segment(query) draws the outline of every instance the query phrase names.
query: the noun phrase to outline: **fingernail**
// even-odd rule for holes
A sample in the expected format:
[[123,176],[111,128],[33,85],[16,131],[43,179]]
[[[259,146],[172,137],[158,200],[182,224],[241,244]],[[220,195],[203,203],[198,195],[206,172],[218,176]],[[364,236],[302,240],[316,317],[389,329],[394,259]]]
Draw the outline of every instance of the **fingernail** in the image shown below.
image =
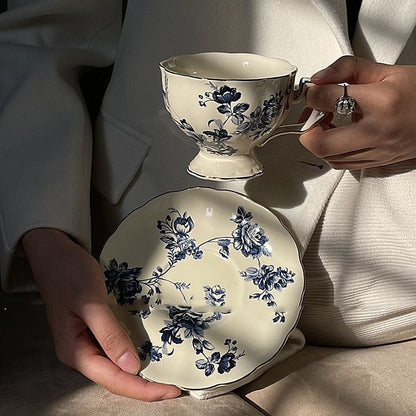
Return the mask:
[[117,364],[122,370],[131,374],[137,374],[139,370],[139,363],[137,358],[129,351],[127,351],[118,359]]
[[319,71],[312,76],[311,79],[312,82],[321,81],[332,77],[336,71],[331,67],[328,67],[324,69]]
[[177,397],[182,393],[179,391],[180,392],[176,391],[172,391],[167,393],[160,399],[165,400],[172,399]]

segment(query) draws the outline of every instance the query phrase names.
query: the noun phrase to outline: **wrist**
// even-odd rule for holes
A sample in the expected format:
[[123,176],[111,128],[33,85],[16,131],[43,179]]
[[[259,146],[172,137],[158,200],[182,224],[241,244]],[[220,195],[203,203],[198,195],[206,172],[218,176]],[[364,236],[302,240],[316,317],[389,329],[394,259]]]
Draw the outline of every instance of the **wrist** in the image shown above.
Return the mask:
[[49,298],[52,289],[52,296],[58,282],[62,282],[71,266],[79,263],[82,256],[85,253],[83,249],[72,240],[69,235],[57,229],[49,228],[38,228],[27,232],[22,239],[22,244],[32,269],[33,275],[43,298]]
[[57,229],[49,228],[37,228],[26,232],[22,238],[22,244],[25,251],[28,256],[36,252],[48,251],[53,248],[58,248],[56,247],[62,244],[66,244],[71,241],[69,236],[65,233]]

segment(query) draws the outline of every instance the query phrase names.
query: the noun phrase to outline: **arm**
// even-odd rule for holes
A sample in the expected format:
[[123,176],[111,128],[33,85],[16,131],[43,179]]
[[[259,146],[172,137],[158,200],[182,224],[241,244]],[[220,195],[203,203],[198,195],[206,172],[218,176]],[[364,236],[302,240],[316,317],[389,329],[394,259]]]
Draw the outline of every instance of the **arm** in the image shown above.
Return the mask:
[[81,72],[87,67],[107,66],[113,62],[120,25],[118,1],[113,0],[84,2],[79,0],[41,1],[26,1],[23,7],[14,7],[10,0],[10,11],[0,14],[0,194],[1,198],[0,217],[0,244],[2,285],[8,290],[10,267],[15,250],[23,234],[30,229],[46,226],[59,229],[71,235],[88,250],[90,244],[89,200],[92,136],[90,122],[78,81]]
[[135,348],[110,311],[104,280],[100,268],[88,251],[90,238],[89,201],[92,136],[90,122],[78,81],[79,74],[85,66],[106,66],[112,62],[117,38],[120,2],[115,0],[45,0],[29,2],[0,16],[0,130],[1,254],[3,284],[7,283],[11,261],[17,245],[21,240],[45,305],[48,319],[54,339],[56,352],[61,361],[113,392],[143,400],[155,400],[177,396],[181,392],[175,387],[149,383],[135,375],[140,367]]
[[89,378],[114,393],[142,400],[151,401],[176,397],[181,392],[176,387],[149,382],[136,375],[140,368],[140,364],[135,347],[115,318],[110,309],[103,276],[100,267],[90,254],[60,231],[52,229],[37,229],[29,232],[23,237],[23,245],[28,256],[43,299],[45,303],[49,323],[54,338],[55,348],[59,359],[67,365],[76,369]]

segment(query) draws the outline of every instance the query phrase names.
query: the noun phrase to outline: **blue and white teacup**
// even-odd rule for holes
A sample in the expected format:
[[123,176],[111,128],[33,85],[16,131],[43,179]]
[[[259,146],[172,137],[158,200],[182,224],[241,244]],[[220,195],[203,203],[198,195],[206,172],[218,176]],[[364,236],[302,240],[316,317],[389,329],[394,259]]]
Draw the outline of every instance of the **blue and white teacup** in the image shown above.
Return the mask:
[[295,90],[294,85],[297,68],[286,60],[245,53],[208,52],[196,54],[175,56],[161,62],[160,66],[165,106],[173,120],[187,136],[194,140],[200,151],[189,164],[187,172],[198,177],[213,180],[223,180],[244,179],[260,175],[263,171],[262,165],[254,153],[254,148],[279,135],[304,131],[322,115],[317,113],[313,114],[314,119],[309,119],[307,124],[287,126],[281,126],[292,106],[302,94],[302,89],[305,81],[301,80],[299,89]]

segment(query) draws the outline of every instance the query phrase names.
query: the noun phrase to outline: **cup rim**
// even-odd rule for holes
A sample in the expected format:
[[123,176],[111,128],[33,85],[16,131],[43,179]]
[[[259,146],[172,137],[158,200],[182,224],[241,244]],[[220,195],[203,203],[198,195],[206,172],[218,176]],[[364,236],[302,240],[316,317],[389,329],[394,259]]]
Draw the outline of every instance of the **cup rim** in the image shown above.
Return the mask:
[[[287,60],[285,59],[272,57],[253,53],[215,52],[202,52],[200,53],[175,55],[163,60],[159,63],[159,67],[171,74],[183,77],[186,77],[201,80],[226,81],[252,81],[270,79],[275,79],[284,78],[296,74],[298,68]],[[182,58],[204,56],[228,56],[251,57],[263,58],[274,61],[279,61],[286,64],[291,68],[286,72],[277,75],[270,75],[251,77],[215,77],[193,74],[177,71],[168,67],[168,63]]]

